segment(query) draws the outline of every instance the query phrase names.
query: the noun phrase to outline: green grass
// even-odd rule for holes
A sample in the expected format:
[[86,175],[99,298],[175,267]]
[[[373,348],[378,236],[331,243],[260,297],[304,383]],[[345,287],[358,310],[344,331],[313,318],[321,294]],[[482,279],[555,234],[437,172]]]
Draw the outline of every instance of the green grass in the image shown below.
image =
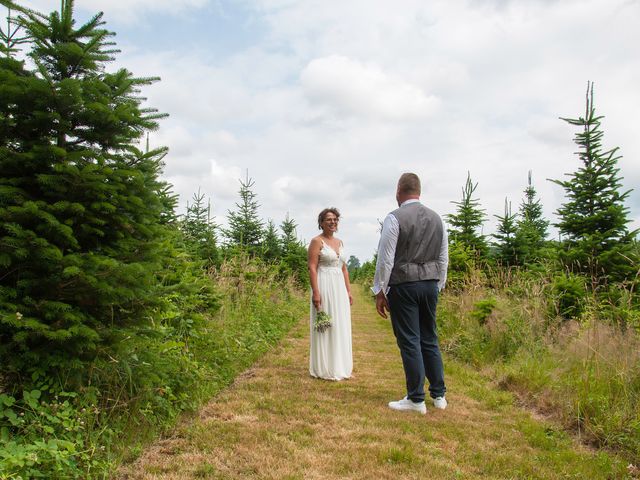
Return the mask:
[[[545,290],[538,285],[518,285],[516,277],[508,288],[497,291],[479,286],[461,293],[448,293],[440,304],[441,340],[444,350],[463,363],[474,366],[501,387],[515,393],[520,402],[554,419],[568,431],[590,445],[614,450],[636,465],[640,463],[640,339],[631,329],[623,333],[606,322],[606,318],[596,317],[596,306],[590,306],[581,323],[548,317],[549,308],[541,296]],[[473,389],[470,396],[477,398],[483,393]],[[510,290],[519,294],[509,294]]]
[[166,478],[193,478],[204,469],[211,469],[213,478],[242,479],[322,478],[328,480],[345,478],[364,479],[376,478],[503,479],[626,478],[626,463],[616,456],[586,448],[556,423],[537,420],[519,406],[514,394],[500,389],[488,375],[449,356],[445,357],[449,406],[444,412],[430,408],[427,415],[390,411],[386,402],[404,395],[404,380],[399,354],[388,322],[378,318],[370,301],[358,294],[353,312],[354,378],[341,382],[328,382],[310,378],[308,374],[308,320],[303,318],[279,347],[262,357],[241,379],[223,391],[192,420],[181,424],[172,436],[161,443],[163,449],[175,444],[175,454],[163,455],[159,446],[152,446],[137,462],[122,469],[120,478],[136,479],[157,478],[148,473],[150,468],[163,466],[174,472]]

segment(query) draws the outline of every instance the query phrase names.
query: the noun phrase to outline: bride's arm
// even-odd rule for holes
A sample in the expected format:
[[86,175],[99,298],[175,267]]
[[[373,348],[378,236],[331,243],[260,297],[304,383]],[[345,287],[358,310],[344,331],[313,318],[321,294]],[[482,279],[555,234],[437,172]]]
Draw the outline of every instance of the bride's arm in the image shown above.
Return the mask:
[[319,256],[322,244],[321,240],[317,237],[314,237],[311,242],[308,249],[308,264],[309,276],[312,292],[312,302],[315,308],[319,311],[321,304],[321,299],[318,287],[317,274]]

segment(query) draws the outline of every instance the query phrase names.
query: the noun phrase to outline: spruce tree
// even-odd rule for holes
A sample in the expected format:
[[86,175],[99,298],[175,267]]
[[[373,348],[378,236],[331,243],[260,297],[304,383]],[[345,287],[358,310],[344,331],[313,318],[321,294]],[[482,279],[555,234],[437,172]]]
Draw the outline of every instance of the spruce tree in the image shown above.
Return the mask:
[[289,213],[287,213],[285,218],[280,225],[282,233],[281,241],[282,249],[282,263],[286,266],[287,270],[297,278],[299,283],[306,287],[308,283],[307,256],[307,251],[303,243],[297,237],[296,231],[297,225],[294,219],[290,218]]
[[20,45],[28,42],[28,36],[22,34],[20,26],[18,22],[17,23],[12,15],[11,3],[7,3],[7,16],[6,18],[7,22],[6,27],[0,26],[0,52],[8,58],[14,53],[17,52]]
[[633,243],[636,232],[628,230],[628,210],[623,203],[631,191],[622,192],[618,165],[618,147],[603,152],[602,144],[603,132],[601,128],[602,116],[596,116],[594,107],[593,84],[587,85],[585,116],[577,119],[560,118],[580,129],[573,139],[579,147],[578,155],[581,164],[576,172],[567,175],[569,180],[551,180],[565,189],[566,201],[556,212],[559,218],[557,226],[564,239],[562,257],[565,263],[572,271],[586,274],[591,280],[591,284],[594,289],[607,282],[623,280],[636,273],[636,267],[631,259]]
[[158,194],[167,185],[158,179],[165,148],[143,152],[135,146],[145,131],[155,129],[160,115],[154,110],[142,108],[138,88],[153,83],[156,78],[137,78],[124,68],[108,74],[103,67],[116,54],[100,13],[76,28],[72,0],[62,0],[60,11],[46,16],[1,0],[20,14],[13,20],[28,36],[27,53],[36,68],[30,71],[9,48],[0,60],[0,268],[0,360],[6,372],[45,363],[53,367],[83,355],[92,355],[98,345],[113,338],[113,328],[141,321],[154,283],[157,239],[163,235],[158,224],[164,208]]
[[462,198],[460,202],[451,202],[457,206],[456,213],[447,215],[447,219],[452,228],[449,231],[451,241],[472,250],[478,257],[484,257],[487,252],[487,243],[483,234],[477,231],[481,228],[486,218],[484,210],[480,208],[479,200],[473,198],[473,194],[477,188],[477,183],[473,184],[469,171],[465,185],[462,189]]
[[196,258],[203,261],[206,267],[217,264],[219,260],[216,232],[217,225],[211,215],[211,206],[209,200],[205,205],[205,195],[199,191],[192,196],[193,204],[187,204],[186,213],[181,223],[181,229],[184,235],[188,251]]
[[516,244],[517,253],[520,264],[526,265],[539,259],[541,250],[544,246],[547,236],[547,232],[549,221],[543,217],[542,206],[540,199],[536,198],[537,194],[532,182],[532,172],[528,171],[528,184],[524,191],[525,197],[520,205],[519,216],[517,221]]
[[229,210],[227,218],[228,222],[228,228],[223,230],[229,246],[241,248],[254,255],[259,253],[264,234],[264,228],[263,223],[258,214],[259,204],[256,199],[256,195],[252,190],[255,182],[248,176],[248,171],[244,180],[239,180],[241,186],[239,192],[240,202],[236,204],[236,211]]
[[282,255],[282,248],[281,243],[275,224],[270,218],[267,223],[267,226],[264,232],[264,236],[262,244],[262,250],[261,255],[263,259],[269,262],[273,262],[279,260]]
[[289,213],[287,213],[285,218],[280,225],[280,228],[282,232],[281,242],[284,255],[296,249],[300,244],[297,238],[296,231],[297,225],[295,221],[289,217]]
[[497,233],[492,236],[499,241],[494,243],[496,247],[496,258],[503,266],[512,266],[518,264],[516,244],[516,220],[517,214],[512,214],[511,203],[505,198],[504,214],[502,216],[498,215],[494,215],[498,220]]

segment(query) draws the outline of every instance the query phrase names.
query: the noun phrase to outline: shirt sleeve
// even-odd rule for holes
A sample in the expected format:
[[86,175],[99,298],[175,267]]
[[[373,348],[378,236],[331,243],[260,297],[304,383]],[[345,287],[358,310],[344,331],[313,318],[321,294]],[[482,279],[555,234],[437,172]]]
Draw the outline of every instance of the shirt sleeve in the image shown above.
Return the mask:
[[376,268],[372,290],[376,296],[381,290],[386,294],[388,291],[388,284],[393,266],[395,257],[395,253],[399,234],[399,225],[395,216],[389,213],[383,223],[381,235],[378,248]]
[[437,261],[439,266],[440,277],[438,281],[438,290],[441,291],[445,286],[447,278],[447,272],[449,259],[448,252],[448,233],[446,227],[443,221],[443,235],[441,248],[439,256]]

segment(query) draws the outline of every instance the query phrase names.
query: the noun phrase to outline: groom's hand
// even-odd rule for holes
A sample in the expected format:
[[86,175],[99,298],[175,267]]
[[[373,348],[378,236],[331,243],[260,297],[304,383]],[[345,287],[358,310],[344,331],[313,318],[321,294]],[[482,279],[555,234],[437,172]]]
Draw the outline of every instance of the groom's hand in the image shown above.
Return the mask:
[[386,297],[381,290],[376,296],[376,310],[380,316],[386,319],[387,317],[387,311],[389,311],[389,307],[388,302]]

